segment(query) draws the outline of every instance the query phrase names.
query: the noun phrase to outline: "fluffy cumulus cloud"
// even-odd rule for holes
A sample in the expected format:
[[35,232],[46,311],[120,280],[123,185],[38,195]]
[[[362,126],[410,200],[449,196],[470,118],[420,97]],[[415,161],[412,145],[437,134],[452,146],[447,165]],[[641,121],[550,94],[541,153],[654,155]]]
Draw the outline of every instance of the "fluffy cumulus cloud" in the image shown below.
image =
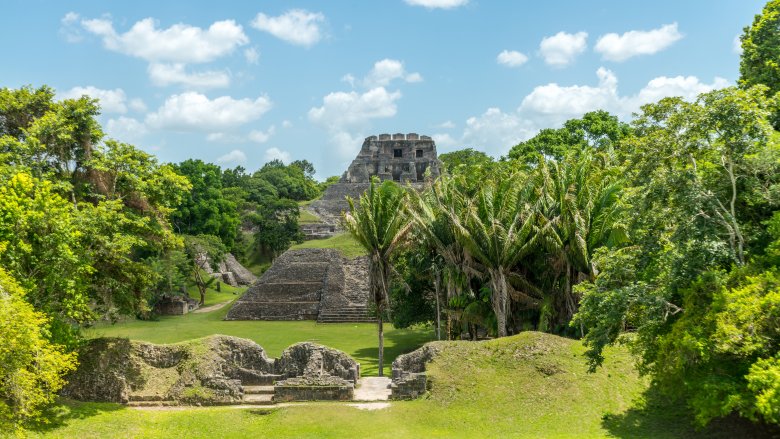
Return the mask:
[[121,116],[115,119],[109,119],[105,127],[105,129],[109,137],[125,142],[131,143],[139,140],[145,136],[148,132],[148,130],[144,123],[136,119],[123,116]]
[[730,85],[725,79],[716,77],[711,83],[706,83],[693,76],[658,77],[651,80],[634,95],[623,95],[619,93],[617,77],[613,72],[603,67],[597,70],[598,83],[594,85],[561,85],[554,83],[538,86],[523,98],[518,108],[514,111],[505,112],[497,108],[489,108],[482,114],[468,119],[462,135],[455,143],[459,146],[472,146],[482,148],[492,154],[505,154],[511,146],[534,135],[542,128],[559,126],[568,119],[580,117],[586,112],[603,109],[626,120],[644,104],[655,102],[664,97],[679,96],[687,100],[694,100],[699,94]]
[[245,163],[247,159],[246,154],[242,151],[238,149],[235,149],[221,156],[216,159],[216,162],[222,164],[236,164]]
[[80,18],[79,14],[71,11],[65,14],[61,20],[61,26],[59,30],[60,36],[66,41],[70,43],[75,43],[80,42],[83,38],[80,28],[78,25]]
[[[363,81],[367,87],[383,87],[389,85],[394,79],[401,79],[407,82],[421,82],[424,78],[417,72],[411,73],[407,73],[402,62],[394,59],[384,59],[376,62],[371,70]],[[354,77],[349,74],[343,77],[342,80],[354,85]]]
[[325,16],[320,13],[316,13],[301,9],[293,9],[279,16],[273,17],[259,12],[251,24],[253,28],[267,32],[276,37],[291,44],[307,47],[312,46],[320,41],[323,37],[323,32],[321,28],[325,21]]
[[226,129],[240,126],[258,119],[271,108],[272,104],[268,97],[262,96],[255,99],[235,99],[229,96],[223,96],[211,99],[204,95],[196,92],[187,92],[170,96],[156,111],[147,115],[146,124],[153,128],[183,131],[206,131],[219,132]]
[[256,130],[252,130],[248,135],[248,140],[252,142],[261,144],[267,142],[275,133],[275,126],[271,125],[266,131]]
[[469,0],[405,0],[406,3],[413,6],[421,6],[430,9],[451,9],[459,7],[467,4]]
[[361,135],[356,133],[365,129],[371,120],[394,117],[397,112],[396,101],[402,97],[400,91],[391,92],[383,87],[376,87],[361,93],[355,91],[349,92],[334,92],[325,96],[321,106],[311,108],[308,113],[309,120],[314,123],[323,126],[330,132],[332,141],[337,147],[342,157],[346,158],[354,154],[355,150],[360,147]]
[[126,93],[120,88],[110,90],[97,88],[93,86],[82,87],[78,86],[70,89],[62,93],[58,93],[58,97],[65,99],[76,99],[85,95],[98,100],[103,113],[126,113],[128,108],[126,100]]
[[291,156],[289,152],[280,149],[275,147],[271,147],[265,151],[265,161],[279,160],[286,164],[291,162]]
[[603,59],[612,61],[621,62],[635,56],[644,55],[650,55],[664,50],[676,42],[683,38],[683,34],[679,32],[677,23],[664,25],[657,29],[646,31],[640,31],[634,30],[626,32],[619,36],[617,33],[609,33],[602,36],[598,39],[594,49],[596,52],[601,53]]
[[148,68],[149,77],[152,83],[158,86],[181,85],[189,88],[200,89],[205,89],[226,87],[230,85],[230,76],[228,72],[211,70],[198,72],[187,72],[184,64],[179,63],[173,64],[151,63]]
[[503,65],[510,67],[518,67],[522,65],[528,61],[528,57],[522,53],[517,51],[503,50],[497,57],[497,63]]
[[573,62],[577,56],[585,51],[587,47],[587,38],[588,34],[585,32],[580,32],[572,34],[561,31],[552,36],[546,37],[541,41],[539,49],[542,56],[546,64],[556,67],[563,67],[567,66]]
[[209,62],[232,53],[240,46],[247,44],[249,40],[243,31],[243,27],[232,20],[216,21],[206,29],[184,24],[176,24],[167,28],[158,28],[155,19],[149,18],[138,21],[126,33],[119,33],[114,29],[113,22],[106,18],[82,20],[81,24],[85,30],[100,37],[106,49],[153,62],[184,63],[200,63]]

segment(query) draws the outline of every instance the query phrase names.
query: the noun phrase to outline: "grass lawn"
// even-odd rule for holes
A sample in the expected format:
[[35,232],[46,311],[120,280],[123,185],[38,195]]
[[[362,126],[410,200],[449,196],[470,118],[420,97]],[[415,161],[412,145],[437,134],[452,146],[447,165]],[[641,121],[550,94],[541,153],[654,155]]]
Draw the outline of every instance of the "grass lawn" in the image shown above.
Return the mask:
[[723,438],[760,437],[756,431],[745,430],[741,423],[722,422],[701,431],[694,430],[684,409],[657,397],[648,391],[647,382],[636,375],[629,353],[621,349],[609,349],[604,368],[592,374],[586,372],[582,345],[578,342],[538,333],[524,333],[513,337],[481,343],[459,342],[446,350],[430,365],[428,374],[434,385],[427,398],[405,402],[395,402],[385,410],[363,411],[338,403],[315,403],[268,409],[204,408],[181,408],[166,410],[137,410],[113,404],[62,402],[47,416],[53,423],[30,433],[48,437],[122,437],[164,438],[169,437],[208,438],[274,437],[319,438],[369,437],[374,438],[653,438]]
[[[246,289],[246,287],[233,287],[223,282],[221,282],[220,292],[216,291],[216,281],[207,288],[204,306],[209,306],[233,300],[240,296]],[[189,282],[187,289],[189,296],[199,301],[200,295],[198,288],[193,282]],[[207,279],[209,275],[204,272],[203,273],[204,278]]]
[[[262,346],[270,356],[278,357],[284,349],[294,343],[304,341],[311,341],[344,351],[361,363],[361,373],[366,376],[376,375],[378,371],[376,325],[371,323],[347,324],[348,323],[318,324],[312,321],[222,321],[230,306],[208,313],[193,313],[183,316],[170,316],[162,317],[157,321],[144,321],[136,320],[109,325],[103,325],[86,331],[88,337],[108,336],[115,337],[123,337],[155,343],[173,343],[202,337],[214,334],[232,335],[253,340]],[[396,356],[415,349],[433,338],[433,331],[429,329],[394,329],[391,325],[385,324],[385,370],[389,373],[389,365]]]
[[353,258],[359,256],[365,255],[366,251],[347,233],[342,233],[326,239],[319,239],[306,241],[300,244],[293,245],[290,249],[321,248],[338,249],[346,258]]

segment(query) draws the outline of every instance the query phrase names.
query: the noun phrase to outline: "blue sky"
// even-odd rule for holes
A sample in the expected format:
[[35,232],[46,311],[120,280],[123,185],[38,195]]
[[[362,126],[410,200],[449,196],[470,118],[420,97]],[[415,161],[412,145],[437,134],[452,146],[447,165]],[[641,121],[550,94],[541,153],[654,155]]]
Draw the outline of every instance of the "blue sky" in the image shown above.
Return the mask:
[[735,83],[740,59],[733,40],[763,7],[764,1],[747,0],[693,1],[557,1],[537,2],[470,0],[304,1],[265,2],[195,1],[135,1],[131,2],[6,0],[0,17],[1,87],[50,84],[62,98],[85,93],[103,99],[101,121],[109,136],[134,144],[168,162],[197,158],[231,167],[239,164],[252,171],[271,158],[307,159],[315,164],[318,178],[341,174],[358,150],[365,136],[381,133],[413,132],[435,136],[440,153],[470,146],[496,156],[506,153],[514,143],[592,109],[604,108],[626,120],[642,104],[673,94],[692,98],[701,92]]

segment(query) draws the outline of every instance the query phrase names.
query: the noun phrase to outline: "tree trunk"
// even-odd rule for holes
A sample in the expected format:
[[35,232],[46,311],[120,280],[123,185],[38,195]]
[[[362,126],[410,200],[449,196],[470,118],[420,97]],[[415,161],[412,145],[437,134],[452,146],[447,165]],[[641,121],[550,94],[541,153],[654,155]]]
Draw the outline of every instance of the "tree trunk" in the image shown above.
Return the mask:
[[378,321],[377,319],[378,327],[378,376],[383,378],[383,353],[384,345],[383,322],[381,312],[379,312]]
[[436,330],[437,340],[441,340],[441,326],[440,303],[440,274],[437,269],[435,272],[434,282],[436,301]]
[[490,269],[491,287],[493,291],[492,292],[491,301],[497,321],[497,337],[505,337],[507,334],[506,328],[507,318],[507,295],[506,278],[504,272],[500,269]]

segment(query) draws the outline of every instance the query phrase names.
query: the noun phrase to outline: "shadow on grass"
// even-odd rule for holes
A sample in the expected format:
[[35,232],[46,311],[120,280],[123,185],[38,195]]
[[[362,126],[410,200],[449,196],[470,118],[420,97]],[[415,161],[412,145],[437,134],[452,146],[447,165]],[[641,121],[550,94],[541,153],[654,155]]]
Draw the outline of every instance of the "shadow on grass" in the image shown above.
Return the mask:
[[695,428],[693,414],[682,402],[672,401],[662,395],[656,387],[651,387],[644,394],[642,399],[635,403],[634,407],[621,414],[606,414],[602,420],[602,426],[613,436],[619,438],[641,439],[704,438],[726,439],[749,438],[761,439],[766,438],[780,438],[780,430],[754,424],[742,418],[735,416],[713,420],[708,426],[699,429]]
[[[411,329],[395,329],[391,331],[385,331],[385,342],[384,357],[385,375],[387,375],[392,362],[397,356],[416,350],[426,343],[435,340],[435,335],[433,329],[423,331]],[[355,350],[352,355],[358,358],[378,358],[378,340],[376,345]]]
[[113,412],[127,409],[125,405],[114,403],[101,403],[81,402],[65,398],[59,398],[54,404],[43,411],[42,417],[43,421],[32,423],[26,426],[27,431],[40,432],[45,432],[57,429],[66,426],[70,422],[74,420],[83,419],[95,416],[105,412]]

